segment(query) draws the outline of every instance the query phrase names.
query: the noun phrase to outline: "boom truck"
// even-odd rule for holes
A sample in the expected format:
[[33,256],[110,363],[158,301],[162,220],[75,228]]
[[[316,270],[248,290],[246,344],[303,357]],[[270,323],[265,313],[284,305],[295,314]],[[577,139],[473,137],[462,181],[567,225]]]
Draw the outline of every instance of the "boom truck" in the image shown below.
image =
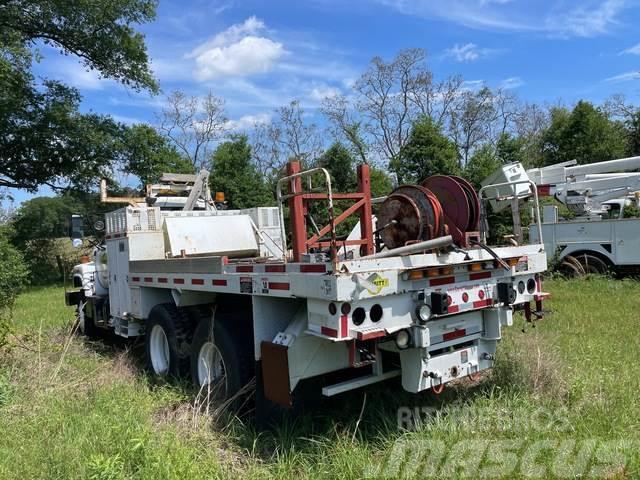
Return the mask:
[[[105,243],[95,247],[92,261],[73,267],[74,290],[66,293],[67,304],[75,305],[81,327],[88,336],[104,329],[126,338],[144,335],[148,368],[153,376],[190,375],[196,387],[220,398],[231,398],[255,377],[257,395],[263,404],[291,408],[301,385],[308,379],[322,380],[321,395],[332,396],[400,376],[403,389],[416,393],[427,390],[440,393],[448,382],[465,377],[474,378],[493,365],[503,326],[512,326],[514,309],[522,309],[529,322],[541,318],[543,297],[541,275],[548,266],[543,242],[514,246],[488,246],[483,204],[500,190],[500,200],[505,200],[505,189],[516,195],[523,184],[531,191],[538,211],[537,192],[530,181],[500,179],[477,194],[469,183],[456,176],[434,176],[420,184],[400,186],[385,198],[371,199],[369,168],[365,163],[357,168],[358,185],[356,193],[334,193],[329,172],[321,168],[302,171],[298,162],[291,162],[277,185],[277,207],[259,207],[242,210],[221,210],[211,199],[206,186],[206,171],[196,178],[165,178],[167,184],[148,188],[146,199],[109,198],[103,189],[102,200],[129,204],[106,215]],[[337,225],[356,215],[357,225],[349,235],[337,235]],[[311,214],[319,210],[327,221],[321,228]],[[337,215],[336,200],[351,205]]]
[[[526,170],[520,163],[508,164],[482,183],[488,185],[500,179],[531,181],[536,186],[539,197],[552,197],[567,208],[573,217],[565,219],[560,217],[557,205],[543,205],[542,237],[538,234],[539,230],[532,225],[530,229],[531,242],[542,242],[540,238],[544,238],[545,249],[562,271],[573,276],[580,276],[590,273],[604,274],[611,270],[622,271],[636,269],[640,264],[640,218],[625,216],[629,206],[637,212],[640,202],[640,156],[582,165],[577,165],[575,161]],[[509,206],[510,202],[499,198],[491,201],[494,211],[499,211]],[[530,191],[523,183],[517,185],[516,197],[523,198],[532,196]],[[516,240],[523,239],[517,214],[514,220]]]

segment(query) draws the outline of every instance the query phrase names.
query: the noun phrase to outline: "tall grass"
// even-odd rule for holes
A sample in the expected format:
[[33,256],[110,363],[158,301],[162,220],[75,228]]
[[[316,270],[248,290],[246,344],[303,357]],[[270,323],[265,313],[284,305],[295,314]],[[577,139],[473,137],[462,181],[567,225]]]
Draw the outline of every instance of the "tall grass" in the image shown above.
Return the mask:
[[[466,447],[485,466],[490,451],[486,445],[497,440],[506,442],[565,441],[637,441],[640,424],[640,388],[639,341],[640,283],[594,279],[583,281],[552,281],[545,286],[554,296],[546,305],[553,312],[533,327],[517,317],[515,328],[506,329],[495,370],[477,382],[461,381],[438,397],[428,393],[413,396],[404,392],[396,381],[322,401],[321,405],[269,431],[257,431],[248,421],[237,419],[222,425],[205,413],[185,386],[158,384],[149,380],[140,366],[140,345],[92,343],[70,334],[73,311],[63,305],[63,289],[52,287],[30,290],[19,298],[16,308],[12,349],[0,352],[0,479],[27,478],[155,479],[190,478],[360,478],[366,474],[395,477],[398,472],[413,478],[417,471],[407,458],[392,473],[376,467],[386,465],[401,442],[439,442],[458,451]],[[638,448],[626,464],[602,474],[611,478],[632,478],[640,475]],[[411,432],[398,429],[399,408],[418,413]],[[558,474],[553,468],[554,451],[541,455],[544,476]],[[470,472],[449,467],[446,461],[438,472],[442,477],[463,476]],[[426,463],[420,466],[427,474],[433,465]]]

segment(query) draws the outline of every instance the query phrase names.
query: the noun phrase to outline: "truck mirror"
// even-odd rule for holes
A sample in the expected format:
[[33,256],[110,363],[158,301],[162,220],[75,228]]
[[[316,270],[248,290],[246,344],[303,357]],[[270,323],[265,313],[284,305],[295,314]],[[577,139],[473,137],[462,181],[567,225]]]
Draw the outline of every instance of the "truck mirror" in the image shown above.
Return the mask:
[[84,234],[84,222],[82,216],[78,215],[72,215],[70,221],[70,236],[74,247],[78,248],[82,246]]

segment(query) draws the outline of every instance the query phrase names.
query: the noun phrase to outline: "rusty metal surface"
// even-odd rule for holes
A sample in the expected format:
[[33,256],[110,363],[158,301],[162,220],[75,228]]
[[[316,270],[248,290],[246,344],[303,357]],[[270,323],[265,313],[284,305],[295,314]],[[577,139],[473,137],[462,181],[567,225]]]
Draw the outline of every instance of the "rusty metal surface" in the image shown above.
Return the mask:
[[471,210],[466,193],[462,186],[454,179],[450,177],[441,175],[435,175],[424,180],[422,185],[430,190],[436,196],[440,203],[446,216],[451,223],[449,227],[454,226],[462,232],[466,231],[470,222]]
[[289,377],[288,355],[287,351],[288,347],[270,342],[264,341],[261,344],[261,358],[262,378],[265,397],[269,400],[288,409],[292,406]]
[[391,249],[403,246],[408,242],[415,240],[422,237],[424,226],[423,220],[419,209],[415,201],[410,197],[406,195],[398,193],[392,193],[383,204],[380,209],[377,217],[378,223],[378,228],[382,229],[380,233],[382,239],[386,246]]
[[470,213],[469,222],[467,226],[467,231],[472,231],[477,230],[480,217],[480,203],[476,192],[472,184],[465,179],[457,176],[450,176],[461,185],[465,192],[470,208]]
[[442,215],[442,209],[435,195],[424,187],[415,185],[405,185],[398,188],[392,192],[382,204],[378,213],[378,228],[381,232],[381,238],[389,249],[401,247],[409,243],[427,240],[438,237],[444,234]]

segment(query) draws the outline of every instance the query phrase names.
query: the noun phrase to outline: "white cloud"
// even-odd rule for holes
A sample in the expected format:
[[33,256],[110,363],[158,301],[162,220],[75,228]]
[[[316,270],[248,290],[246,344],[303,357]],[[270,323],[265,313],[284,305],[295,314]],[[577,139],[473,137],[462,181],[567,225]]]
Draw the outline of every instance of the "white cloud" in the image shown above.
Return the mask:
[[458,62],[471,62],[487,56],[494,52],[493,50],[479,47],[473,43],[467,43],[465,44],[456,44],[452,47],[444,51],[444,56],[452,58]]
[[640,71],[632,71],[628,72],[614,76],[605,79],[606,82],[617,83],[631,81],[640,79]]
[[500,84],[500,88],[505,89],[503,90],[515,89],[520,87],[524,85],[525,83],[522,78],[515,76],[514,77],[510,77],[503,80]]
[[640,43],[637,44],[624,50],[620,52],[620,55],[627,54],[636,55],[640,55]]
[[277,60],[281,58],[286,52],[282,44],[264,36],[266,28],[263,22],[255,17],[249,17],[244,23],[233,25],[226,30],[217,34],[210,40],[195,48],[187,57],[195,59],[196,67],[194,73],[196,80],[204,81],[222,77],[241,77],[255,74],[266,73],[272,70]]
[[330,97],[334,97],[342,93],[339,88],[333,87],[326,85],[322,85],[314,87],[310,90],[309,97],[313,100],[318,102],[322,102],[326,98]]
[[617,16],[626,5],[627,0],[606,0],[596,5],[581,5],[563,13],[551,14],[547,19],[547,26],[550,32],[563,36],[591,37],[602,34],[608,33],[611,27],[618,23]]
[[631,4],[631,0],[557,0],[545,2],[538,0],[521,0],[517,1],[501,0],[447,0],[446,2],[430,0],[369,0],[392,7],[404,14],[449,21],[472,28],[501,31],[538,32],[558,37],[590,37],[607,33],[617,24],[621,12]]
[[260,113],[256,114],[245,115],[235,120],[227,120],[227,127],[230,131],[239,132],[248,130],[253,128],[257,125],[268,124],[271,120],[271,114],[267,113]]

